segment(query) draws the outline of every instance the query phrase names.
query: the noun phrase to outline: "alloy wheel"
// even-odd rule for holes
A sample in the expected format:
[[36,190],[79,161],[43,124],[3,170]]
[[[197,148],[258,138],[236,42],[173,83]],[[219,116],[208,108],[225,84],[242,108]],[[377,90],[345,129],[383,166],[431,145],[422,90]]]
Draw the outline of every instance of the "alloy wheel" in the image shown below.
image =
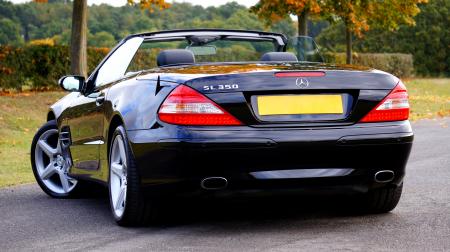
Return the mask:
[[110,180],[109,184],[110,188],[111,202],[113,211],[117,218],[121,218],[124,212],[126,204],[127,188],[127,157],[126,155],[124,141],[121,135],[117,135],[114,140],[111,150],[110,161]]
[[35,150],[35,162],[36,170],[41,181],[51,192],[58,194],[67,194],[73,190],[77,184],[77,180],[68,176],[67,174],[70,166],[69,162],[63,156],[59,138],[58,129],[49,129],[40,136],[37,142]]

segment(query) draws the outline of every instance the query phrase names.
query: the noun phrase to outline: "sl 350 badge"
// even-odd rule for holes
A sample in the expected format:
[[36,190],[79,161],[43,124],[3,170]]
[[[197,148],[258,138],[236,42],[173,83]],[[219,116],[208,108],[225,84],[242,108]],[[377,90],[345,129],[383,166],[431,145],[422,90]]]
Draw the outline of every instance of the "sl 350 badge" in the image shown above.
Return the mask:
[[222,90],[229,90],[238,89],[239,87],[239,85],[237,84],[226,84],[224,85],[207,85],[203,86],[203,90],[205,91]]

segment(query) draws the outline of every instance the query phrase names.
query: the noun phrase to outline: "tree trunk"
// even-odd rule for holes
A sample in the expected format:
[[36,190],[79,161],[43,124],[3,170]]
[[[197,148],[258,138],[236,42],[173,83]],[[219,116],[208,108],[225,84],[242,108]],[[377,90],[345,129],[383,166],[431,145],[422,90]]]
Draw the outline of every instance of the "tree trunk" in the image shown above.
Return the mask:
[[30,40],[29,34],[29,30],[28,23],[25,23],[24,28],[24,41],[27,42]]
[[305,10],[299,15],[298,16],[298,35],[301,36],[308,36],[308,25],[307,27],[308,21],[308,12],[309,11]]
[[73,5],[72,23],[71,42],[71,73],[75,75],[81,75],[87,77],[87,13],[87,0],[74,0]]
[[346,27],[346,63],[348,64],[352,64],[352,33],[351,29],[347,26]]

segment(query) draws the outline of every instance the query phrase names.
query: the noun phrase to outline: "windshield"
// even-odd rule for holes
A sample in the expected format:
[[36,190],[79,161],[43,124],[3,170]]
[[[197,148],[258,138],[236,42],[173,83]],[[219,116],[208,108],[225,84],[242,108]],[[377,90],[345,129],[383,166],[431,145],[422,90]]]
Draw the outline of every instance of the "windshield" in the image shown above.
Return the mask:
[[196,63],[225,62],[238,62],[259,61],[263,54],[268,52],[272,52],[276,50],[275,46],[271,40],[266,40],[218,39],[204,43],[193,43],[185,39],[177,41],[144,41],[136,53],[128,68],[127,72],[134,72],[157,67],[156,58],[161,51],[169,49],[185,49],[189,50],[194,54]]
[[[206,35],[207,36],[192,35],[194,36],[173,37],[144,40],[134,56],[127,70],[127,74],[157,67],[157,56],[161,51],[171,49],[183,49],[191,51],[194,55],[196,63],[233,62],[259,62],[264,54],[271,52],[282,52],[284,48],[271,38],[236,36]],[[308,37],[296,37],[289,40],[287,51],[294,54],[300,61],[321,62],[323,61],[316,44],[312,38]]]
[[319,50],[319,48],[315,42],[313,38],[306,36],[297,36],[299,37],[294,37],[290,39],[289,40],[288,47],[288,51],[294,53],[297,57],[299,61],[316,62],[324,62],[323,58]]

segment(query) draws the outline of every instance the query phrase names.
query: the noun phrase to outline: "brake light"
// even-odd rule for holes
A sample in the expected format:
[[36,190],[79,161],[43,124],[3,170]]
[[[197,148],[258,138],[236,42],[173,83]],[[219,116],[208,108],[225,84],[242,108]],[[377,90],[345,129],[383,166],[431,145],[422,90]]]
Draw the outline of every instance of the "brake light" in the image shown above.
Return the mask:
[[299,72],[295,71],[291,71],[289,72],[277,72],[273,75],[276,77],[321,77],[325,76],[325,72],[317,71],[305,71]]
[[400,81],[394,89],[373,109],[360,121],[363,122],[373,122],[394,121],[407,120],[409,117],[409,109],[408,94],[406,88],[402,82]]
[[215,103],[203,95],[191,88],[183,85],[180,85],[172,91],[160,107],[158,114],[161,121],[172,124],[185,125],[241,125],[242,123]]

